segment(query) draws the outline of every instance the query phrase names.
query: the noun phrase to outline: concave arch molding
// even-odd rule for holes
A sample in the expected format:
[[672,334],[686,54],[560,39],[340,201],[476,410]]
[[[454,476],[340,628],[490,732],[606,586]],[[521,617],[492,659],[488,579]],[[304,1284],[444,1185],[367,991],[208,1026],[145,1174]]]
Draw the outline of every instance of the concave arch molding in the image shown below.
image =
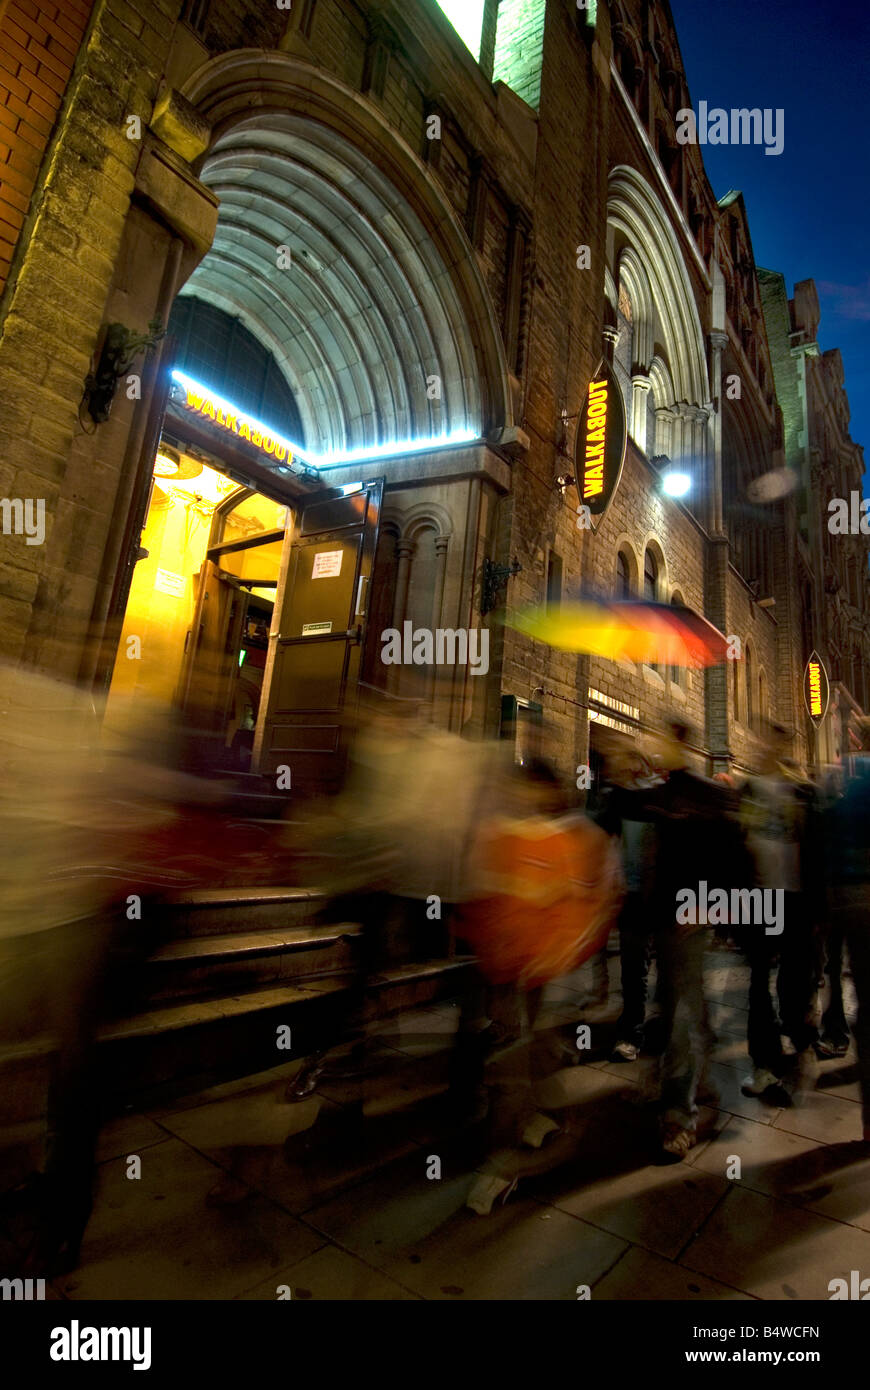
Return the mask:
[[[607,215],[609,227],[619,233],[642,265],[655,310],[677,401],[703,408],[710,398],[709,383],[703,334],[696,302],[675,232],[652,188],[634,168],[618,166],[611,171],[608,182]],[[635,257],[628,257],[629,266]]]
[[[330,75],[283,53],[238,49],[210,60],[188,79],[182,91],[212,127],[211,146],[199,162],[199,175],[222,201],[214,245],[182,292],[201,295],[235,311],[278,357],[301,413],[307,450],[327,452],[469,432],[484,437],[514,425],[507,362],[493,307],[471,244],[445,194],[418,157],[371,103]],[[276,240],[301,248],[289,269],[275,266]],[[431,381],[432,375],[440,377],[440,400]]]

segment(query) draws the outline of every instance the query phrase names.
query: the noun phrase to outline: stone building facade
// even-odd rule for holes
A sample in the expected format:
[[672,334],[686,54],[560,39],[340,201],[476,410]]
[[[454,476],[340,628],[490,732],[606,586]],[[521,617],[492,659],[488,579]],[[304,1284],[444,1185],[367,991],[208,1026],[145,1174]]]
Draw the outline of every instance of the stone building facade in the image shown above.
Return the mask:
[[[298,0],[291,7],[236,0],[112,0],[58,7],[45,0],[13,0],[0,13],[6,100],[0,191],[17,213],[0,226],[10,258],[0,308],[1,495],[9,501],[0,538],[0,653],[110,692],[157,695],[205,716],[219,745],[245,745],[252,769],[271,774],[283,758],[321,773],[337,747],[338,709],[371,684],[399,697],[437,696],[438,717],[456,729],[496,733],[510,698],[542,712],[564,772],[587,762],[596,723],[643,731],[678,711],[697,729],[696,749],[707,771],[753,767],[766,714],[794,728],[797,758],[816,756],[802,712],[805,560],[812,585],[821,581],[794,495],[762,505],[750,499],[755,481],[792,460],[742,197],[714,199],[697,146],[677,143],[675,113],[690,104],[669,5],[637,0],[579,7],[571,0],[488,0],[469,48],[433,0]],[[532,643],[501,621],[501,607],[568,600],[582,589],[685,602],[739,642],[740,659],[705,673],[615,665]],[[578,415],[601,358],[611,361],[624,395],[629,436],[620,486],[598,531],[580,528],[573,476]],[[488,668],[383,666],[381,633],[405,627],[487,633]],[[51,113],[32,101],[43,63],[63,84]],[[45,508],[42,543],[21,524],[26,499]],[[689,479],[684,501],[664,493],[662,477],[675,468]],[[836,366],[812,398],[836,397]],[[849,647],[864,621],[848,610]],[[277,462],[281,438],[293,445],[293,461]]]
[[[870,524],[862,512],[864,463],[862,447],[850,438],[850,411],[840,350],[821,351],[817,340],[821,313],[814,281],[798,282],[790,299],[781,273],[761,270],[760,280],[777,390],[783,416],[786,458],[797,479],[797,600],[801,613],[802,657],[805,663],[815,650],[825,664],[831,688],[829,714],[818,734],[818,756],[822,762],[833,762],[860,745],[854,725],[868,710],[870,653],[870,591],[868,587],[868,539]],[[808,747],[815,745],[815,731],[810,723],[805,732]]]

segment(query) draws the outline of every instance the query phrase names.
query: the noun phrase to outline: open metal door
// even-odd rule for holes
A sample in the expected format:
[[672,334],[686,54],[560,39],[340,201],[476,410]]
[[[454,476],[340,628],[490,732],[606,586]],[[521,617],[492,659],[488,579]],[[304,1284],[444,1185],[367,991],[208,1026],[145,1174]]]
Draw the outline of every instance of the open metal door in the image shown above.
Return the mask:
[[356,710],[369,595],[380,519],[384,479],[313,493],[299,506],[293,538],[285,553],[285,566],[278,590],[264,681],[266,695],[258,724],[253,755],[253,770],[273,775],[280,766],[290,768],[290,789],[305,791],[331,791],[340,784],[345,762],[345,731]]

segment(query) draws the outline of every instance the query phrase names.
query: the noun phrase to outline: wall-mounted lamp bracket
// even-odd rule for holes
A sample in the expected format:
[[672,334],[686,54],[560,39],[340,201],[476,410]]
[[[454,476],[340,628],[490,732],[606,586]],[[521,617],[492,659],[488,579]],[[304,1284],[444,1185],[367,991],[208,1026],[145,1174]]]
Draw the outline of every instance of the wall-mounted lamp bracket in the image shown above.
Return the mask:
[[510,566],[498,565],[488,558],[483,560],[481,599],[480,610],[481,615],[485,615],[495,608],[499,607],[509,579],[522,571],[522,567],[515,558]]
[[167,332],[160,320],[151,320],[148,334],[138,334],[117,322],[107,326],[99,358],[95,370],[86,377],[82,405],[96,425],[108,420],[119,380],[129,371],[140,352],[153,350]]

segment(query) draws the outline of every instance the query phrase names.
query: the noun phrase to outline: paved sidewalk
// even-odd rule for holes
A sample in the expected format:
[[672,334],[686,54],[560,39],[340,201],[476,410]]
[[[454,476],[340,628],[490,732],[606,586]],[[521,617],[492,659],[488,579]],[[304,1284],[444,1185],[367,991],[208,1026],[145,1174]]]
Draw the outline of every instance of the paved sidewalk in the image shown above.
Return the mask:
[[[870,1276],[870,1158],[862,1145],[857,1082],[849,1079],[855,1058],[821,1064],[815,1089],[797,1096],[791,1109],[773,1109],[739,1092],[748,1068],[745,1035],[748,972],[737,954],[720,950],[709,955],[706,985],[719,1040],[711,1073],[720,1098],[701,1112],[706,1137],[680,1166],[657,1166],[649,1108],[636,1103],[649,1063],[618,1065],[594,1058],[564,1073],[572,1102],[570,1134],[555,1151],[543,1151],[511,1200],[484,1219],[463,1206],[478,1160],[473,1131],[445,1138],[442,1091],[457,1008],[445,1007],[404,1015],[380,1030],[378,1074],[366,1083],[326,1080],[317,1096],[291,1105],[284,1095],[297,1063],[111,1122],[101,1135],[99,1192],[77,1271],[53,1283],[51,1295],[63,1299],[275,1299],[284,1284],[295,1299],[575,1299],[584,1284],[594,1299],[828,1299],[828,1282],[856,1270]],[[578,1012],[577,996],[591,976],[587,970],[559,984],[552,1001],[566,1023],[591,1022],[592,1038],[610,1039],[620,998],[605,1010]],[[13,1256],[12,1233],[0,1234],[0,1265]],[[141,1158],[141,1179],[127,1178],[130,1155]]]

